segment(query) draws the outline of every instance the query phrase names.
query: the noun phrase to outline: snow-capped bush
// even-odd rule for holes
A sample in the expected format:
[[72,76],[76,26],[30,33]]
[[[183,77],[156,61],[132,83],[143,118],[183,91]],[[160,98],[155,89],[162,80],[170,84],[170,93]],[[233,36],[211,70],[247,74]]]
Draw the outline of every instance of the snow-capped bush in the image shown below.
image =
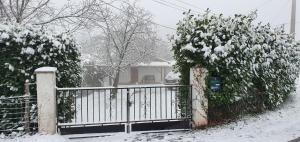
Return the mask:
[[39,27],[29,26],[25,26],[13,23],[7,23],[5,24],[0,24],[0,49],[1,53],[0,60],[0,95],[8,96],[21,95],[24,91],[23,87],[26,79],[30,79],[30,82],[35,82],[34,70],[40,67],[46,66],[57,67],[57,79],[58,87],[76,86],[80,84],[80,77],[79,52],[73,39],[67,34],[55,34]]
[[251,101],[249,100],[262,101],[261,105],[253,107],[272,108],[277,106],[283,102],[285,97],[295,90],[295,79],[299,76],[300,50],[292,35],[286,34],[282,27],[273,29],[269,24],[263,25],[262,23],[254,24],[256,16],[255,12],[248,15],[236,15],[233,17],[224,17],[222,14],[216,15],[207,10],[205,14],[196,16],[186,13],[186,17],[178,23],[177,34],[172,40],[173,48],[177,62],[177,67],[182,75],[182,83],[188,83],[188,77],[187,68],[197,65],[207,68],[209,72],[207,79],[207,85],[209,85],[209,78],[216,76],[221,77],[221,91],[215,93],[208,88],[206,91],[210,101],[210,107],[229,105],[242,100]]
[[[80,85],[80,67],[79,52],[73,39],[68,34],[55,34],[46,30],[46,29],[40,27],[19,25],[15,23],[2,23],[0,26],[0,54],[1,52],[0,61],[0,96],[20,96],[24,94],[24,84],[27,79],[33,84],[35,81],[34,69],[45,66],[57,67],[57,87],[74,87]],[[36,95],[35,85],[31,85],[30,91],[32,96]],[[71,105],[67,105],[63,106],[58,106],[62,109],[71,111],[70,110]]]

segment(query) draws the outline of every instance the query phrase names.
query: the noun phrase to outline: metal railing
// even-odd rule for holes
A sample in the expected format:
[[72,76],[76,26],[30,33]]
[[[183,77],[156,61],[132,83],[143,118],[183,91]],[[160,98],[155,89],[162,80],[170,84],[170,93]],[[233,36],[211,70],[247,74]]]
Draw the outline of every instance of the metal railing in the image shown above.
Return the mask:
[[37,103],[36,96],[30,96],[29,89],[30,82],[26,81],[25,86],[25,95],[21,96],[11,97],[3,97],[5,96],[0,97],[0,134],[8,135],[13,136],[15,135],[30,134],[37,132],[38,128],[37,113]]
[[73,88],[57,88],[57,101],[58,127],[67,126],[94,126],[116,124],[116,123],[123,124],[128,124],[150,122],[173,121],[190,120],[192,116],[191,90],[192,90],[190,85],[160,85],[162,86],[120,87],[116,88],[112,87],[95,87]]

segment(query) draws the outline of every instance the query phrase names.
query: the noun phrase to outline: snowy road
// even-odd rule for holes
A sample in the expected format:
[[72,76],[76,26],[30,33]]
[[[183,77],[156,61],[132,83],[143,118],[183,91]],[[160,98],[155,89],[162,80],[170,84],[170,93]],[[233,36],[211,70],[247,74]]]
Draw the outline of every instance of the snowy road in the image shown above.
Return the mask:
[[70,140],[65,137],[59,136],[58,135],[52,136],[41,136],[37,135],[30,137],[21,138],[8,140],[0,138],[0,142],[68,142],[100,142],[115,141],[119,142],[126,141],[135,141],[133,142],[142,141],[148,141],[179,142],[221,142],[219,141],[226,142],[285,142],[296,139],[300,136],[300,86],[298,85],[297,93],[282,107],[280,109],[257,116],[249,116],[237,122],[228,125],[211,128],[204,130],[199,130],[191,132],[179,132],[157,133],[144,134],[134,133],[129,134],[123,133],[112,134],[111,136],[100,137],[85,139],[75,139]]

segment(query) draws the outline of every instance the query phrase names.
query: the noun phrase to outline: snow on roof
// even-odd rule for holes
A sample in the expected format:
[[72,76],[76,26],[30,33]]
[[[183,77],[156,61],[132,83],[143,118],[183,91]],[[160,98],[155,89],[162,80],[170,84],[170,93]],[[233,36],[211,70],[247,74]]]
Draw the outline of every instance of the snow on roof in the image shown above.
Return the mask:
[[173,64],[174,66],[174,62],[152,62],[148,63],[140,63],[134,66],[138,66],[136,67],[140,66],[144,66],[157,67],[172,67]]

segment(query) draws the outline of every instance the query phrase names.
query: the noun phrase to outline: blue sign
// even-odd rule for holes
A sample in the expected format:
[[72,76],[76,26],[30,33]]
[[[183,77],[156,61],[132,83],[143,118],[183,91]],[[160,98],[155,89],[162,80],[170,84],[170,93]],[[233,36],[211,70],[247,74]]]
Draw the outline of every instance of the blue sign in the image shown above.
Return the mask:
[[221,82],[220,77],[211,77],[209,82],[210,86],[210,89],[215,92],[220,91],[221,87]]

